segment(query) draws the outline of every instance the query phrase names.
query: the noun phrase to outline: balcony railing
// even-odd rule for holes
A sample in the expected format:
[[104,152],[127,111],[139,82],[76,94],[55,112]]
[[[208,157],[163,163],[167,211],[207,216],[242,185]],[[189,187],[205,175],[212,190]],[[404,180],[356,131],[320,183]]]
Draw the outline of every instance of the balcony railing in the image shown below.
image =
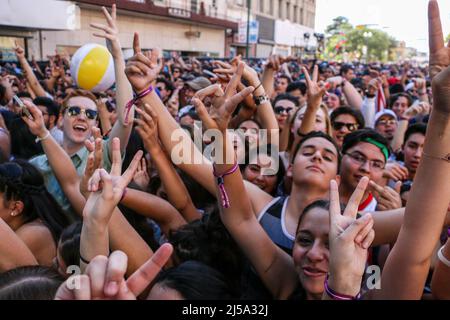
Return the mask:
[[128,10],[136,12],[145,13],[160,16],[164,16],[187,20],[199,23],[202,23],[237,30],[237,20],[231,17],[227,16],[225,12],[219,12],[219,8],[213,6],[211,2],[199,0],[153,0],[155,1],[147,0],[77,0],[77,2],[87,4],[111,7],[115,2],[118,9]]

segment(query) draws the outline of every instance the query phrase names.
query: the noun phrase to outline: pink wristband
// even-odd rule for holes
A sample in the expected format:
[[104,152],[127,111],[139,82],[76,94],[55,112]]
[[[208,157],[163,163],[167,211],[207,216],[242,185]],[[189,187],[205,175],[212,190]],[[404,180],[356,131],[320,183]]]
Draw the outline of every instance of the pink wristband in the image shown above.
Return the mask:
[[233,173],[237,170],[238,166],[238,165],[237,161],[230,170],[220,175],[215,171],[215,167],[213,165],[213,175],[216,177],[219,188],[221,195],[222,207],[225,208],[229,208],[230,204],[229,199],[224,186],[224,177]]
[[352,296],[338,293],[329,287],[328,282],[329,276],[328,273],[324,284],[325,290],[328,296],[329,296],[334,300],[361,300],[361,293],[359,293],[355,296]]
[[128,117],[131,110],[131,107],[139,100],[151,93],[154,89],[152,85],[150,85],[149,88],[138,94],[135,93],[134,98],[127,103],[125,109],[126,114],[125,115],[125,123],[128,123]]

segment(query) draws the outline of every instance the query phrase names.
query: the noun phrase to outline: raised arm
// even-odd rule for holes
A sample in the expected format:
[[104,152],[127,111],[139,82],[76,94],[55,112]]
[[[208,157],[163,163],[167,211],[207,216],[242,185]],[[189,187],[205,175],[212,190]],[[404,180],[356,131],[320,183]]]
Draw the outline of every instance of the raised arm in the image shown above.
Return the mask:
[[26,58],[24,49],[21,47],[16,43],[15,50],[16,55],[19,62],[22,68],[23,69],[27,80],[35,94],[40,97],[47,97],[46,93],[44,89],[40,84]]
[[37,265],[37,261],[33,254],[28,247],[16,234],[5,222],[3,219],[0,219],[0,257],[1,255],[0,264],[0,273],[22,266]]
[[126,187],[132,179],[142,156],[142,150],[136,154],[127,170],[121,175],[120,141],[116,137],[113,140],[113,163],[110,174],[103,169],[97,169],[90,180],[88,189],[90,193],[83,211],[83,225],[80,240],[80,253],[82,265],[85,264],[97,255],[109,255],[109,241],[108,228],[113,212],[123,196]]
[[331,83],[334,85],[340,85],[347,101],[350,107],[356,110],[360,110],[362,106],[363,102],[363,100],[361,96],[351,82],[347,81],[347,80],[340,76],[335,77],[329,78],[328,77],[327,82]]
[[357,220],[358,207],[366,189],[369,179],[365,177],[360,180],[342,215],[341,210],[337,183],[334,180],[330,182],[330,204],[329,215],[330,219],[329,244],[330,248],[329,267],[329,272],[325,287],[323,299],[335,299],[334,294],[330,294],[330,288],[334,292],[341,296],[348,296],[343,300],[349,300],[358,296],[360,290],[368,255],[368,249],[372,242],[375,236],[373,229],[373,220],[370,214],[366,214]]
[[239,63],[237,71],[228,85],[220,101],[212,106],[209,115],[200,99],[194,97],[193,102],[201,119],[208,129],[214,129],[219,131],[221,137],[219,145],[222,156],[216,154],[214,169],[215,174],[222,177],[220,184],[216,190],[223,223],[249,259],[258,274],[274,297],[280,299],[287,298],[294,290],[297,284],[297,277],[291,257],[285,253],[274,244],[260,225],[252,211],[252,207],[246,192],[240,171],[237,166],[233,147],[226,132],[232,114],[238,103],[251,92],[252,88],[248,88],[235,95],[235,89],[243,71],[244,65]]
[[[158,118],[158,131],[160,140],[163,146],[170,154],[172,160],[177,166],[188,174],[212,194],[215,194],[215,184],[210,161],[205,158],[200,150],[195,145],[188,134],[184,131],[170,114],[156,93],[154,91],[141,99],[141,103],[150,105],[155,112]],[[128,61],[126,69],[127,76],[135,91],[141,92],[147,88],[153,80],[152,71],[155,67],[140,51],[139,44],[139,39],[136,33],[133,44],[135,55]],[[260,208],[268,203],[265,200],[261,201],[260,193],[267,195],[264,191],[259,190],[259,193],[249,192],[252,202],[252,206]],[[215,88],[221,87],[215,84]]]
[[431,285],[432,293],[434,298],[441,300],[450,300],[450,281],[447,280],[450,278],[450,239],[448,239],[445,245],[440,249],[440,253],[438,253],[438,261],[434,270]]
[[[28,101],[24,101],[24,103],[34,118],[22,117],[22,118],[30,130],[30,132],[40,139],[42,146],[51,167],[64,193],[68,198],[75,211],[80,215],[83,211],[85,200],[83,196],[79,192],[79,178],[75,168],[69,156],[57,142],[46,128],[45,125],[42,113],[34,104]],[[94,132],[99,129],[94,128]]]
[[128,188],[126,194],[120,203],[140,214],[153,220],[158,224],[165,235],[168,236],[171,230],[175,230],[186,224],[186,221],[174,207],[168,202],[154,195],[141,191]]
[[201,218],[201,216],[193,204],[191,197],[182,180],[178,174],[161,146],[157,135],[158,133],[157,125],[158,121],[156,113],[148,105],[144,105],[143,109],[136,109],[140,116],[140,119],[135,120],[138,125],[136,129],[143,141],[145,149],[149,152],[155,165],[167,194],[169,202],[181,213],[185,220],[189,222]]
[[437,1],[431,0],[429,4],[430,63],[430,72],[432,79],[434,106],[428,126],[424,149],[424,156],[418,169],[406,209],[404,221],[397,241],[386,262],[381,281],[381,289],[377,296],[386,299],[420,299],[429,270],[435,246],[438,241],[444,222],[450,196],[450,102],[449,88],[450,84],[450,47],[444,46],[443,36]]
[[116,102],[118,119],[111,130],[109,143],[112,143],[112,138],[117,137],[120,139],[122,153],[126,149],[132,129],[132,120],[134,117],[134,105],[127,112],[126,107],[127,103],[133,98],[133,94],[131,86],[127,79],[124,71],[125,67],[125,63],[122,52],[118,36],[119,32],[116,20],[116,5],[113,3],[111,15],[105,7],[102,7],[103,12],[108,25],[105,25],[97,23],[91,23],[90,26],[98,30],[104,31],[101,33],[94,33],[94,36],[106,39],[108,47],[113,57],[117,92],[116,95]]
[[326,92],[326,86],[319,87],[318,82],[318,66],[314,65],[313,78],[311,79],[307,70],[303,66],[302,69],[303,73],[304,73],[307,85],[307,104],[305,113],[303,118],[302,123],[299,129],[299,135],[295,137],[297,138],[293,145],[294,149],[298,143],[300,139],[300,135],[306,135],[310,132],[314,131],[316,116],[322,102],[322,99]]

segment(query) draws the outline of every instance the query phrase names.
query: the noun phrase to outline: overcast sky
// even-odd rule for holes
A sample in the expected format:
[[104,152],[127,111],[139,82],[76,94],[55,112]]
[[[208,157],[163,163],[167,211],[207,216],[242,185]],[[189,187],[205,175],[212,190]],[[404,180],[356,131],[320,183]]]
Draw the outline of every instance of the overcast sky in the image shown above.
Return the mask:
[[[376,28],[384,30],[399,40],[405,41],[407,46],[414,47],[424,52],[428,52],[427,5],[429,0],[317,0],[316,23],[316,30],[323,33],[326,27],[332,23],[333,18],[340,16],[344,16],[348,18],[351,24],[355,25],[366,24],[377,24]],[[445,35],[450,33],[450,0],[440,0],[439,3],[442,23]]]

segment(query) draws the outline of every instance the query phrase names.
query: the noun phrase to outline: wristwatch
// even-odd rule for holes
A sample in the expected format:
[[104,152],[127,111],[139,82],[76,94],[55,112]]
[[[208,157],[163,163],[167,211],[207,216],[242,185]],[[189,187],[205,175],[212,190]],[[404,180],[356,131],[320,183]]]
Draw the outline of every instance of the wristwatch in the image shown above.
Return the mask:
[[264,95],[258,96],[254,96],[253,98],[256,105],[258,106],[262,104],[270,101],[269,97],[265,94]]

